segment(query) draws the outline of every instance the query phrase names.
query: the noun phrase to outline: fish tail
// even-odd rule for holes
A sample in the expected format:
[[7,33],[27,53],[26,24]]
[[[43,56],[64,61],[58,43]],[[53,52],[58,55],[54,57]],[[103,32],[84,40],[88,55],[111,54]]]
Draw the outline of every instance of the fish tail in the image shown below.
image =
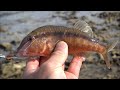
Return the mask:
[[119,40],[115,40],[115,41],[111,43],[113,44],[110,44],[107,48],[107,52],[109,52],[117,45],[118,41]]
[[111,69],[110,58],[109,52],[117,45],[118,41],[117,39],[116,41],[115,41],[106,48],[107,50],[106,51],[102,53],[102,55],[108,68]]
[[106,52],[102,53],[102,55],[108,68],[109,69],[111,69],[110,58],[109,54],[106,50]]

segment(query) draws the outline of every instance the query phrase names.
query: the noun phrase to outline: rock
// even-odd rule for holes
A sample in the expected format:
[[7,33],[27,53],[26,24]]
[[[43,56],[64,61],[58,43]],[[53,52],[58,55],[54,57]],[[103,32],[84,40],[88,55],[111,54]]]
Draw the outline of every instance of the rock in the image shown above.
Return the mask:
[[11,44],[16,45],[16,40],[15,42],[14,40],[10,42]]
[[6,30],[5,30],[0,27],[0,32],[6,32]]
[[120,22],[120,18],[118,18],[117,21]]
[[2,78],[21,78],[22,72],[23,74],[23,69],[25,66],[25,62],[21,62],[16,64],[15,62],[11,62],[3,64],[2,64],[1,68],[2,66],[2,76],[1,74]]
[[0,49],[3,49],[7,51],[12,50],[12,45],[10,43],[6,42],[5,42],[1,44],[0,45]]

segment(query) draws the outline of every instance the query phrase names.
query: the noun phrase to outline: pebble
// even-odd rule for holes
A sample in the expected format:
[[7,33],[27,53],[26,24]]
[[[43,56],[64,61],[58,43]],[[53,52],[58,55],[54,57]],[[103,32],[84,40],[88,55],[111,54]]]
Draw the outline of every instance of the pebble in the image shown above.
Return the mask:
[[12,46],[9,42],[5,42],[0,44],[0,49],[4,49],[4,50],[8,51],[12,50]]

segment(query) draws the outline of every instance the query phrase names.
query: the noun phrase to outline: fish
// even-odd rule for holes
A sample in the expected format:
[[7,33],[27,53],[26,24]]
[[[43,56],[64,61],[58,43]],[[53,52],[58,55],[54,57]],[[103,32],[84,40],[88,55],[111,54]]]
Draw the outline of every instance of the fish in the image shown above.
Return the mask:
[[34,30],[27,35],[22,41],[17,49],[16,56],[30,57],[41,56],[45,57],[50,56],[52,52],[53,52],[56,45],[59,41],[63,41],[67,43],[68,47],[68,53],[69,55],[73,55],[74,57],[78,56],[82,56],[86,55],[86,53],[92,52],[96,52],[103,56],[103,57],[108,68],[110,69],[111,67],[109,55],[108,53],[116,46],[117,42],[118,41],[113,42],[111,45],[107,45],[103,43],[102,43],[93,37],[93,32],[90,26],[84,21],[80,20],[76,20],[76,21],[72,27],[63,26],[53,25],[48,25],[42,26]]

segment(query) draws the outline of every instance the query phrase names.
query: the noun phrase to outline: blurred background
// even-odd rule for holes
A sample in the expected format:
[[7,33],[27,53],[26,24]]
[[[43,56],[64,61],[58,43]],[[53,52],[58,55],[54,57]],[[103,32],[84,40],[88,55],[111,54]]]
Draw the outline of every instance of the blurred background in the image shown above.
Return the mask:
[[[13,51],[17,50],[16,49],[19,45],[22,39],[29,33],[35,29],[41,26],[48,25],[61,25],[68,26],[70,25],[68,22],[69,19],[78,18],[84,20],[90,25],[95,35],[93,36],[102,42],[109,44],[113,42],[114,40],[119,39],[120,41],[120,11],[0,11],[0,54],[6,55]],[[105,62],[102,59],[97,53],[91,54],[87,57],[85,62],[83,63],[80,74],[79,79],[120,79],[120,42],[118,42],[117,46],[110,52],[110,56],[111,60],[112,68],[111,70],[107,70]],[[0,78],[3,79],[20,79],[26,64],[26,62],[25,60],[17,61],[13,60],[15,61],[5,62],[1,62],[0,65]],[[66,69],[69,65],[70,61],[67,61],[66,64]],[[1,61],[5,58],[0,58],[0,62]]]

